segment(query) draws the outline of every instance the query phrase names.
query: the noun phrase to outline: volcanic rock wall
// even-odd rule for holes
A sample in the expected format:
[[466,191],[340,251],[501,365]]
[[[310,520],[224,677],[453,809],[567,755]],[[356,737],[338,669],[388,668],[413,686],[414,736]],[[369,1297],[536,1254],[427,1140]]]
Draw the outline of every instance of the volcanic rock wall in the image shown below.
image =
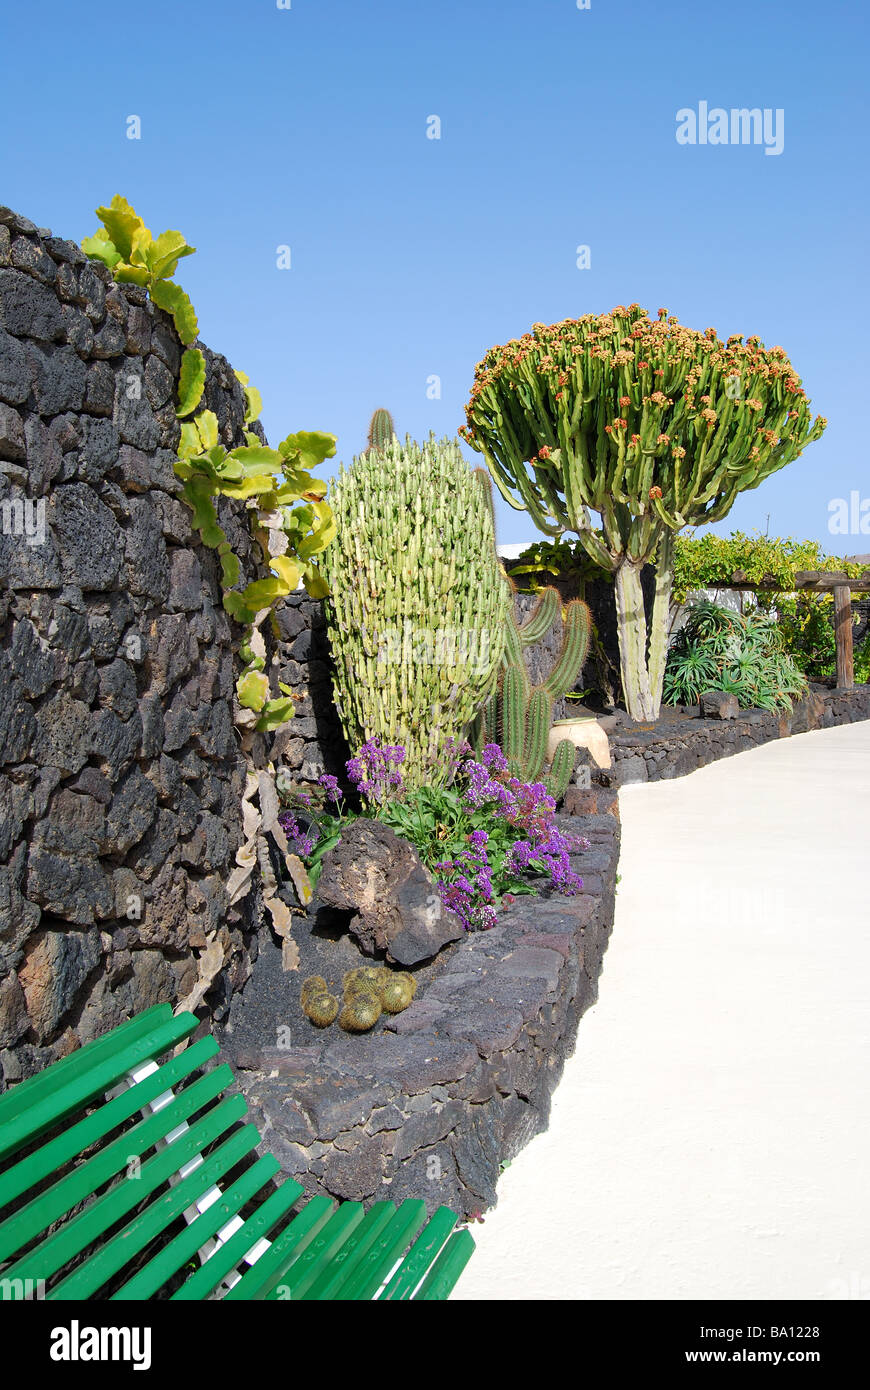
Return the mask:
[[[182,999],[198,977],[197,955],[214,932],[227,960],[210,1000],[217,1014],[249,970],[246,932],[237,912],[228,914],[224,887],[240,838],[240,800],[246,772],[233,727],[235,632],[222,608],[217,557],[198,543],[173,467],[179,430],[174,404],[182,348],[169,318],[137,287],[115,285],[109,272],[66,242],[0,207],[0,1006],[0,1089],[155,1001]],[[204,405],[216,412],[223,444],[244,444],[243,392],[226,360],[204,349],[209,370]],[[257,569],[241,504],[221,503],[221,521],[248,577]]]

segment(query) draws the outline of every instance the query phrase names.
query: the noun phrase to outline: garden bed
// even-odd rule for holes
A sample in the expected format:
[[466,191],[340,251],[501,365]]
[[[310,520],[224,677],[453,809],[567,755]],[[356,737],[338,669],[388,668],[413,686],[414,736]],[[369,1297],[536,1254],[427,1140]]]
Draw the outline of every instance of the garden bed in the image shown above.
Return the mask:
[[610,737],[612,768],[594,773],[594,779],[603,786],[617,787],[631,783],[669,779],[684,775],[714,761],[779,738],[870,718],[870,685],[844,689],[812,685],[807,696],[796,702],[791,714],[776,714],[763,710],[742,710],[737,718],[724,720],[700,717],[697,707],[672,709],[663,706],[661,718],[653,725],[633,724],[626,719]]
[[415,971],[419,990],[406,1012],[383,1020],[366,1036],[347,1035],[334,1027],[319,1032],[302,1014],[298,1004],[300,981],[310,969],[335,979],[360,960],[355,942],[317,914],[296,922],[293,932],[302,958],[299,971],[284,973],[272,937],[264,937],[251,980],[232,1009],[222,1041],[267,1148],[308,1191],[357,1200],[423,1198],[429,1211],[444,1203],[469,1219],[495,1204],[499,1169],[547,1125],[551,1097],[574,1046],[579,1019],[597,997],[597,984],[613,918],[620,824],[614,796],[602,813],[564,817],[563,827],[587,836],[591,848],[572,857],[572,865],[584,878],[584,890],[574,898],[543,893],[522,897],[503,910],[493,930],[470,933]]

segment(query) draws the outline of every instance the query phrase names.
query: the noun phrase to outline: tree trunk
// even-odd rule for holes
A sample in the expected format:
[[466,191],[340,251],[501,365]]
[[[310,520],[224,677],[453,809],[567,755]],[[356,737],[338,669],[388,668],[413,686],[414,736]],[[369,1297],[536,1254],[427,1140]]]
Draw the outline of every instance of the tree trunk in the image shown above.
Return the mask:
[[668,647],[670,602],[673,584],[673,551],[674,533],[666,530],[660,542],[656,560],[656,582],[654,603],[651,618],[649,641],[649,683],[655,711],[655,719],[659,715]]
[[[615,589],[622,683],[628,713],[635,722],[652,722],[659,717],[668,644],[668,621],[673,578],[673,535],[667,531],[660,542],[657,559],[655,595],[649,631],[647,627],[641,581],[643,562],[622,561],[615,574]],[[647,638],[650,652],[647,656]]]
[[641,581],[642,564],[624,559],[615,571],[615,590],[622,684],[628,713],[635,722],[652,722],[658,715],[658,703],[653,696],[646,656],[647,630]]

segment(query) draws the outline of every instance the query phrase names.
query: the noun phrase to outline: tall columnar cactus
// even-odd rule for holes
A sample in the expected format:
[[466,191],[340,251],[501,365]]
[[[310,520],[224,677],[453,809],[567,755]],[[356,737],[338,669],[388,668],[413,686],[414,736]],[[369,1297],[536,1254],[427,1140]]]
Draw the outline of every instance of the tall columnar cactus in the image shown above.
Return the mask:
[[[462,434],[484,457],[502,495],[514,508],[527,510],[543,532],[553,536],[575,530],[588,554],[614,576],[623,687],[630,715],[640,721],[658,716],[665,661],[674,533],[725,518],[740,491],[753,488],[798,456],[826,427],[822,416],[812,420],[807,395],[781,346],[766,350],[757,337],[718,339],[713,329],[695,333],[661,310],[655,322],[636,304],[550,326],[538,324],[520,339],[490,350],[477,368]],[[640,575],[644,564],[657,560],[657,584],[649,640]],[[593,528],[591,512],[600,517],[600,531]]]
[[395,431],[393,418],[389,411],[383,408],[379,408],[373,413],[370,423],[367,442],[367,449],[383,450],[395,439]]
[[[561,611],[561,597],[554,588],[543,589],[534,610],[521,626],[515,619],[512,590],[507,621],[505,651],[498,687],[481,711],[472,735],[478,751],[486,742],[499,741],[513,775],[527,781],[541,781],[553,717],[554,701],[562,698],[572,689],[587,657],[592,623],[590,610],[581,599],[570,600],[565,609],[561,650],[548,676],[539,684],[532,687],[523,655],[525,648],[542,639],[558,618]],[[555,750],[548,775],[543,780],[556,800],[564,795],[575,761],[575,745],[568,740],[561,740]]]
[[340,533],[326,554],[324,571],[331,591],[327,606],[329,633],[334,657],[336,702],[349,745],[355,749],[373,736],[407,748],[402,777],[410,787],[442,781],[450,768],[444,752],[448,738],[461,740],[494,686],[503,654],[509,597],[496,555],[491,511],[482,494],[479,479],[468,467],[456,442],[432,437],[421,446],[408,439],[359,456],[333,483],[330,498]]

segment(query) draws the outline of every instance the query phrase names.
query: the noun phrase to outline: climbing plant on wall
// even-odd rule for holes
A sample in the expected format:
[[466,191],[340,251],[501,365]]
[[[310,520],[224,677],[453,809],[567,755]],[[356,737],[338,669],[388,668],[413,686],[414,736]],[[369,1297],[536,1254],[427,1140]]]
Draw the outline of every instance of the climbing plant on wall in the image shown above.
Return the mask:
[[[275,728],[293,715],[292,692],[282,684],[280,697],[271,698],[261,626],[276,604],[303,583],[312,597],[324,597],[328,590],[315,560],[337,533],[331,510],[324,500],[327,485],[309,471],[335,454],[335,436],[320,432],[300,432],[289,436],[274,450],[265,445],[253,429],[246,429],[246,444],[229,450],[219,443],[217,416],[208,408],[195,415],[206,388],[206,361],[200,349],[187,346],[179,372],[176,413],[182,423],[176,470],[202,542],[217,552],[222,568],[224,608],[245,628],[240,653],[244,666],[236,685],[242,713],[237,721],[263,731]],[[144,286],[157,306],[170,313],[182,344],[190,345],[198,333],[197,317],[187,294],[172,280],[180,259],[195,253],[180,232],[168,230],[155,237],[126,200],[116,194],[109,205],[95,210],[103,225],[81,243],[85,253],[109,267],[116,281]],[[271,574],[238,590],[239,563],[218,520],[215,501],[222,496],[246,502],[253,532]],[[262,408],[261,397],[243,373],[236,372],[246,399],[245,425],[253,426]]]

